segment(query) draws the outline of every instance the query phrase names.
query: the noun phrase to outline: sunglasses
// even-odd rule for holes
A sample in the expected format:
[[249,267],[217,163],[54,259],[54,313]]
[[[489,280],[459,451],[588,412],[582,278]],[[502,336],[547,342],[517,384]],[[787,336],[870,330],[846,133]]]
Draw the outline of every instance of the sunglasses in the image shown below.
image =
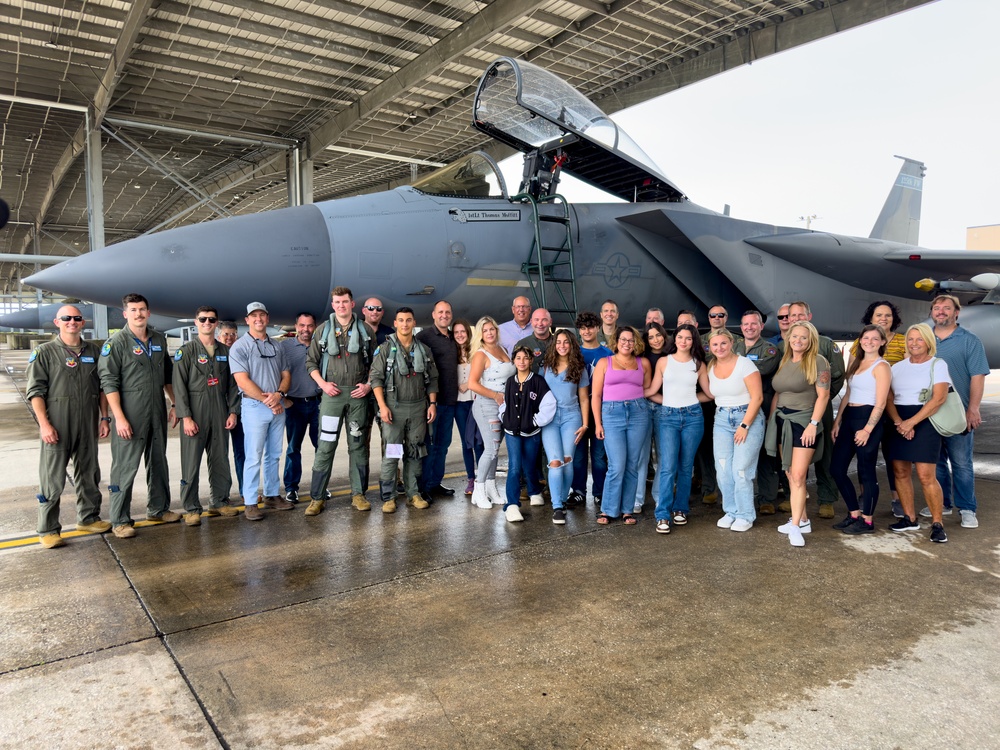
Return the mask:
[[778,315],[776,316],[778,320],[785,320],[791,317],[787,314],[783,315]]
[[727,313],[710,313],[708,318],[723,318],[727,317]]
[[60,321],[65,322],[73,321],[78,322],[83,322],[85,317],[78,315],[63,315],[58,318]]
[[363,309],[374,312],[383,312],[383,306],[365,305]]
[[212,317],[205,316],[201,317],[198,317],[197,320],[200,323],[214,323],[218,321],[217,317]]

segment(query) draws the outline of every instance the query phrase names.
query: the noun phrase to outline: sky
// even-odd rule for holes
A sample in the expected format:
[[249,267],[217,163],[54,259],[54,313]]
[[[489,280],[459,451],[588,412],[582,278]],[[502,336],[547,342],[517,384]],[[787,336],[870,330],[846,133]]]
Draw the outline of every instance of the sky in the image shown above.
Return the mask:
[[[896,153],[926,163],[919,244],[928,248],[965,248],[967,227],[1000,223],[1000,137],[996,136],[1000,94],[1000,46],[995,39],[1000,23],[1000,3],[995,0],[942,0],[754,62],[614,114],[614,118],[693,202],[720,212],[729,203],[732,217],[803,228],[802,216],[815,215],[811,229],[867,237],[902,163]],[[559,189],[571,201],[602,200],[598,191],[565,177]],[[510,189],[517,187],[521,169],[519,156],[503,169]]]

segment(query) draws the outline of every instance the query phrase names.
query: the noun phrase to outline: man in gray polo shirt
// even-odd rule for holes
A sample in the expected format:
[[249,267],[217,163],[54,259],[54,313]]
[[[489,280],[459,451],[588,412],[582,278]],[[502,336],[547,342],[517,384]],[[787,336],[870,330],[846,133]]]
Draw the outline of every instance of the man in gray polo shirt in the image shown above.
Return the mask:
[[230,351],[230,367],[242,394],[242,416],[245,438],[245,460],[243,485],[245,506],[245,518],[250,521],[259,521],[264,517],[257,503],[261,466],[264,471],[263,506],[276,510],[290,510],[295,506],[280,496],[281,487],[278,474],[278,464],[281,454],[285,419],[284,404],[291,378],[284,351],[280,345],[268,336],[269,313],[262,302],[252,302],[247,307],[246,323],[249,328],[248,333],[236,341]]

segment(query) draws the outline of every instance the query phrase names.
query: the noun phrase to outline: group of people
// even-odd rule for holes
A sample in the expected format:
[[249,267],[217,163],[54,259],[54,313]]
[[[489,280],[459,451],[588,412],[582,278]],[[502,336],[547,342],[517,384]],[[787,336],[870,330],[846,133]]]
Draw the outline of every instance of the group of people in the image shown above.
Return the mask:
[[[78,529],[132,537],[131,494],[140,459],[145,459],[148,493],[146,520],[199,525],[203,516],[243,516],[259,522],[267,510],[292,510],[299,501],[304,436],[316,447],[305,515],[318,516],[328,502],[332,463],[340,440],[347,440],[352,507],[368,512],[369,450],[372,425],[379,424],[382,452],[378,484],[382,513],[394,513],[400,489],[413,509],[427,509],[434,497],[456,494],[442,483],[448,451],[457,425],[467,477],[465,493],[481,509],[500,505],[508,522],[522,522],[521,501],[544,506],[546,483],[555,525],[566,524],[566,509],[585,505],[589,476],[599,524],[635,524],[645,501],[647,475],[654,474],[655,530],[663,535],[688,522],[692,489],[697,481],[706,504],[722,499],[721,528],[744,533],[777,506],[791,515],[778,529],[796,547],[812,529],[806,508],[806,477],[810,464],[816,466],[820,517],[831,518],[839,490],[849,514],[834,526],[849,534],[873,534],[878,485],[875,468],[879,446],[887,455],[897,532],[918,529],[912,475],[915,466],[935,542],[947,541],[942,517],[958,507],[964,528],[977,526],[971,446],[988,367],[981,341],[957,324],[961,303],[948,294],[932,302],[933,327],[918,323],[900,335],[900,312],[888,300],[870,304],[846,365],[835,342],[817,333],[804,300],[780,306],[777,337],[762,339],[764,316],[755,309],[742,314],[739,338],[727,328],[728,312],[719,304],[709,309],[710,328],[703,336],[694,313],[683,309],[670,336],[661,309],[649,309],[643,330],[620,324],[614,300],[575,318],[577,333],[553,329],[550,314],[518,296],[509,322],[455,320],[449,301],[435,303],[431,325],[417,332],[413,309],[400,307],[387,327],[381,300],[369,297],[357,312],[352,290],[339,286],[331,292],[332,313],[324,321],[305,311],[296,317],[294,338],[275,340],[268,333],[270,315],[261,301],[248,304],[245,336],[208,305],[195,311],[197,336],[169,356],[164,336],[148,327],[149,303],[138,293],[123,298],[124,326],[99,350],[81,337],[85,320],[71,304],[60,309],[55,322],[59,333],[30,356],[28,395],[42,435],[38,531],[43,547],[62,546],[59,504],[69,460],[74,464]],[[182,514],[171,511],[165,437],[170,426],[180,425]],[[966,429],[942,437],[930,419],[946,403],[950,386],[961,396]],[[110,522],[101,521],[97,439],[111,435]],[[495,480],[501,441],[507,443],[508,471],[504,488]],[[231,503],[230,441],[233,447],[241,502]],[[200,501],[200,467],[207,456],[209,502]],[[846,380],[847,388],[835,419],[832,402]],[[787,505],[777,503],[781,480],[787,482]],[[856,459],[860,490],[847,476]]]

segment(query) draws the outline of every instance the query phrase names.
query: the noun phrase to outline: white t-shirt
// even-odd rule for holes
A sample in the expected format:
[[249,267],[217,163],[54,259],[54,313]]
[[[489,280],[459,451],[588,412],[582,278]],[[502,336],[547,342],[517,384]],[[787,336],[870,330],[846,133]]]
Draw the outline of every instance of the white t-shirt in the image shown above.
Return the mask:
[[730,376],[726,378],[717,378],[715,368],[709,368],[710,388],[718,407],[728,407],[745,406],[750,403],[750,395],[744,380],[748,376],[758,371],[754,363],[740,354]]
[[892,366],[892,387],[895,405],[919,405],[923,403],[919,398],[920,392],[930,386],[932,362],[935,383],[947,383],[950,387],[952,383],[946,362],[939,358],[933,358],[924,363],[913,364],[908,357]]
[[692,358],[690,362],[681,362],[676,360],[673,355],[668,355],[664,357],[665,365],[662,378],[662,403],[663,407],[681,408],[690,406],[698,403],[696,392],[698,378],[697,373],[698,362]]

